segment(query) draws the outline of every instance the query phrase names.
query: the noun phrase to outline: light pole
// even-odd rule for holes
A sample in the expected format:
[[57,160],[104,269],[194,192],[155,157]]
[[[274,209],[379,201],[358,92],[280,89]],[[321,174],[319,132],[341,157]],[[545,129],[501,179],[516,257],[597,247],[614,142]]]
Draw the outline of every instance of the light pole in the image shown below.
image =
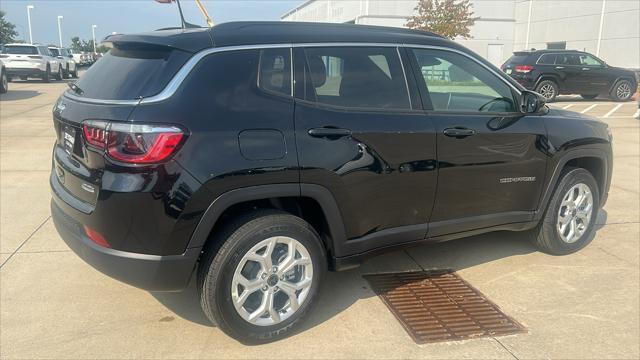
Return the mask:
[[27,8],[28,24],[30,40],[30,43],[33,44],[32,30],[31,23],[31,17],[30,13],[34,8],[34,6],[32,5],[28,5]]
[[58,26],[59,40],[60,46],[62,49],[63,45],[62,40],[61,25],[61,21],[63,18],[63,16],[59,15],[58,17],[57,15]]
[[98,53],[97,52],[96,47],[96,43],[95,30],[97,27],[97,25],[92,25],[92,30],[93,42],[94,54]]

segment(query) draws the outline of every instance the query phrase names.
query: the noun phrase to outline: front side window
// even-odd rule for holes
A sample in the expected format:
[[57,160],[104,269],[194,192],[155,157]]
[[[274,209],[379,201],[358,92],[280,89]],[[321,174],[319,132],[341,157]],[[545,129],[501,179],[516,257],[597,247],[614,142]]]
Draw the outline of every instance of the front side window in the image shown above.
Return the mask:
[[580,61],[580,65],[587,66],[602,66],[602,63],[591,55],[584,54],[580,54],[579,57]]
[[477,62],[463,55],[454,52],[428,49],[414,49],[413,53],[417,62],[419,71],[424,81],[424,88],[428,94],[433,110],[440,111],[487,112],[514,112],[516,108],[512,92],[510,86],[504,81]]
[[260,66],[258,81],[259,87],[265,90],[270,91],[289,96],[291,95],[291,65],[290,48],[278,48],[276,49],[265,49],[260,52]]
[[55,49],[50,48],[49,51],[50,51],[52,56],[60,56],[59,50],[54,48]]
[[322,104],[344,107],[378,109],[410,109],[410,103],[404,74],[397,49],[392,47],[377,48],[373,47],[321,47],[305,49],[307,64],[307,78],[313,89],[307,95],[307,100],[315,101]]

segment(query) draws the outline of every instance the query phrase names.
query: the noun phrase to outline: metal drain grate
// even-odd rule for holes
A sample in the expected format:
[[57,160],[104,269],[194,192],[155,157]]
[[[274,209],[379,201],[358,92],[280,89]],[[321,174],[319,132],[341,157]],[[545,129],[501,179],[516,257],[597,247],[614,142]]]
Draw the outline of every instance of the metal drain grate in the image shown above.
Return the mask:
[[420,344],[432,342],[460,340],[480,337],[497,336],[526,332],[525,328],[505,314],[482,294],[453,272],[446,270],[363,275],[366,280],[404,327],[415,342]]

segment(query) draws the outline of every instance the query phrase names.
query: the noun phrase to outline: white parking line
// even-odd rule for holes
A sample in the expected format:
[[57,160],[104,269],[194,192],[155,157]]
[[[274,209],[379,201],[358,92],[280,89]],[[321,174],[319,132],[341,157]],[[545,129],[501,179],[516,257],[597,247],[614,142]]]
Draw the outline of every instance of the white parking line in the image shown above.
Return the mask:
[[583,114],[586,113],[590,110],[596,107],[599,104],[593,104],[580,112]]
[[567,109],[568,109],[574,105],[575,104],[569,104],[565,106],[562,108],[566,110]]
[[615,106],[608,112],[603,116],[603,118],[607,118],[617,111],[623,104],[618,104]]

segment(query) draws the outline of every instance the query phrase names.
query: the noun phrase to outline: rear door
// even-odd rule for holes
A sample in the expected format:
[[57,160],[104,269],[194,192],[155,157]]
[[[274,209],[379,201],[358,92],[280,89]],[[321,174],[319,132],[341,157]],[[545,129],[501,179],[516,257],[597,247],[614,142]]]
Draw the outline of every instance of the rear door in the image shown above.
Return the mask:
[[335,199],[343,219],[348,240],[343,244],[336,244],[335,256],[346,256],[374,248],[403,242],[423,239],[426,233],[426,224],[433,204],[436,182],[435,156],[436,146],[433,122],[423,116],[411,74],[407,78],[402,66],[401,53],[397,47],[354,46],[296,48],[295,58],[296,70],[296,97],[295,114],[296,136],[302,183],[318,184],[328,189]]
[[438,169],[438,188],[429,230],[429,236],[437,236],[505,223],[527,221],[536,208],[545,172],[546,158],[542,149],[546,132],[542,118],[538,116],[526,116],[517,111],[516,89],[512,87],[493,70],[470,57],[458,52],[436,49],[417,49],[411,50],[414,67],[425,105],[427,118],[435,124],[437,137]]
[[586,86],[586,80],[580,65],[580,61],[578,55],[573,53],[558,53],[556,56],[556,64],[555,68],[561,80],[559,84],[561,91],[565,93],[580,93]]

